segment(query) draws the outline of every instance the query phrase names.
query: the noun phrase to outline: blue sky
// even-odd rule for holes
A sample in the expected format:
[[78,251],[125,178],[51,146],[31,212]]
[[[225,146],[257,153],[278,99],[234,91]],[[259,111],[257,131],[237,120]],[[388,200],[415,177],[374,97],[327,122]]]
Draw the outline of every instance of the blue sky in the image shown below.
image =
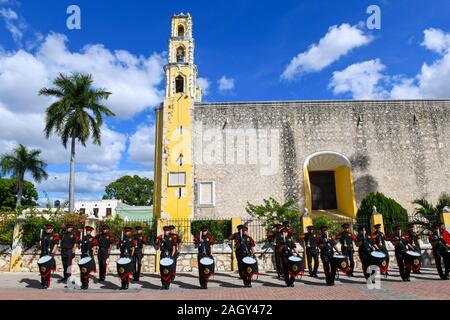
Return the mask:
[[[401,98],[442,98],[450,96],[450,21],[450,2],[443,0],[422,1],[406,0],[362,1],[297,1],[289,0],[267,1],[197,1],[79,0],[0,0],[0,149],[0,153],[7,152],[18,143],[43,150],[43,157],[49,164],[50,179],[38,186],[42,201],[45,190],[52,200],[67,198],[68,154],[56,139],[46,140],[41,133],[44,112],[49,101],[35,95],[38,89],[51,84],[51,80],[57,72],[92,71],[97,85],[108,88],[113,94],[108,104],[119,116],[107,120],[102,147],[78,147],[77,182],[77,199],[93,199],[101,197],[105,185],[124,174],[138,174],[151,177],[153,169],[153,109],[162,99],[164,84],[161,68],[165,62],[171,15],[189,11],[194,20],[194,36],[196,43],[195,62],[198,66],[206,101],[233,101]],[[66,26],[66,8],[73,3],[81,7],[81,30],[68,30]],[[368,6],[374,4],[381,8],[381,30],[369,30],[366,25]]]

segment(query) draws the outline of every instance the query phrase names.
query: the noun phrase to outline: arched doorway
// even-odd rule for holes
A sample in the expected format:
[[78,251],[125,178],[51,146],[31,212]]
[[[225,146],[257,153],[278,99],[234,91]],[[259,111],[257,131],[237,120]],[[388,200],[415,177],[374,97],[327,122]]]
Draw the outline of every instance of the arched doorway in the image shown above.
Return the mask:
[[332,151],[321,151],[310,155],[305,159],[304,168],[305,200],[307,209],[311,212],[318,210],[334,210],[348,217],[355,218],[357,209],[356,204],[351,166],[350,162],[347,157],[339,153]]

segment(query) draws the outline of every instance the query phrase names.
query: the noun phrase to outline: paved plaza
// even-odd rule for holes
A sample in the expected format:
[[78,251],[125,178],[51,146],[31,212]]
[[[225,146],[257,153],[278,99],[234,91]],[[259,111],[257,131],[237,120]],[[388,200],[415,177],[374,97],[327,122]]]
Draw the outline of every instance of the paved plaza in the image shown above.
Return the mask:
[[159,274],[144,274],[140,282],[130,284],[129,290],[125,291],[119,290],[119,279],[114,275],[109,275],[104,283],[97,282],[97,278],[91,279],[89,290],[83,291],[55,282],[62,277],[58,273],[52,276],[51,290],[39,290],[40,278],[38,274],[30,273],[0,273],[0,299],[17,299],[21,300],[44,299],[84,300],[103,299],[109,300],[120,299],[179,300],[256,300],[264,299],[275,300],[297,299],[312,300],[342,299],[347,300],[386,300],[399,299],[403,300],[420,299],[450,299],[450,280],[440,280],[435,268],[424,268],[421,274],[413,274],[410,282],[401,282],[397,269],[392,269],[388,278],[381,278],[381,289],[368,289],[365,280],[360,272],[355,272],[355,277],[351,278],[341,275],[334,286],[330,287],[325,284],[324,275],[319,273],[319,278],[312,278],[306,275],[295,283],[295,287],[287,288],[282,280],[277,279],[274,272],[263,272],[253,283],[253,288],[244,288],[236,273],[217,273],[210,282],[208,291],[199,288],[198,279],[195,273],[179,273],[169,290],[160,290]]

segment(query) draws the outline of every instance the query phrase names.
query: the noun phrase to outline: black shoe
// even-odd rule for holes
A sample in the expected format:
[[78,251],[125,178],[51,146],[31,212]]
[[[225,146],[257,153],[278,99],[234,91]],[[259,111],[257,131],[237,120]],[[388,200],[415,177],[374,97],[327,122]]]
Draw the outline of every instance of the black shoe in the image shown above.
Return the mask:
[[81,288],[83,290],[87,290],[88,289],[88,285],[82,285]]
[[63,278],[58,280],[57,279],[57,283],[67,283],[67,278]]
[[318,275],[316,274],[314,274],[313,277],[318,278]]
[[138,282],[141,280],[139,278],[135,278],[134,277],[133,282]]
[[41,287],[41,289],[48,289],[48,286],[46,284],[42,284]]

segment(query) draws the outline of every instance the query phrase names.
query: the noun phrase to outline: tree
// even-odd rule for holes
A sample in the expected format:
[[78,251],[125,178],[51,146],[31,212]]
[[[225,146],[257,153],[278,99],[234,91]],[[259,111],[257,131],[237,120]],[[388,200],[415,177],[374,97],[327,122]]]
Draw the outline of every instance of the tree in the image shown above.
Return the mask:
[[364,220],[364,218],[368,219],[372,215],[373,207],[375,206],[378,212],[382,214],[385,227],[385,231],[388,236],[393,235],[393,227],[397,224],[401,225],[402,229],[405,229],[405,227],[408,222],[408,217],[407,210],[400,205],[399,203],[392,199],[387,197],[382,193],[376,192],[378,193],[370,193],[362,200],[359,208],[357,212],[357,220]]
[[138,206],[147,206],[152,205],[153,193],[153,188],[154,184],[153,180],[143,177],[143,178],[136,175],[132,176],[133,177],[127,175],[122,177],[111,183],[105,187],[105,194],[102,199],[116,199],[121,200],[125,203],[129,205]]
[[17,209],[21,205],[24,186],[24,176],[26,172],[29,172],[34,180],[39,183],[44,179],[48,179],[48,175],[45,170],[47,165],[44,161],[40,159],[41,150],[36,149],[28,150],[24,145],[20,144],[17,148],[13,149],[11,153],[2,155],[0,159],[0,174],[2,175],[11,174],[12,177],[16,179],[17,186],[16,187],[17,195],[15,208]]
[[440,222],[440,216],[445,206],[450,207],[450,195],[444,192],[439,198],[437,204],[434,206],[424,198],[416,199],[411,203],[418,205],[420,207],[416,207],[414,212],[415,218],[414,224],[422,225],[422,230],[432,230],[432,224]]
[[[17,184],[18,186],[17,179],[8,179],[0,178],[0,208],[7,209],[11,210],[15,208],[16,204]],[[22,197],[21,206],[34,206],[38,205],[36,201],[38,200],[38,194],[34,186],[31,182],[25,181],[23,183]]]
[[249,215],[263,219],[267,228],[267,229],[271,229],[274,224],[283,222],[288,221],[291,226],[298,228],[300,224],[300,215],[298,209],[294,207],[294,200],[290,199],[286,202],[282,204],[275,199],[271,197],[268,199],[263,199],[264,205],[254,205],[247,202],[246,210]]
[[103,99],[108,99],[111,93],[103,89],[95,89],[92,87],[93,81],[92,76],[87,74],[78,74],[76,73],[69,76],[60,73],[57,78],[53,81],[54,88],[44,88],[40,90],[39,95],[56,97],[57,101],[51,104],[46,111],[46,123],[44,131],[48,139],[52,132],[61,138],[63,146],[67,149],[67,142],[71,141],[70,166],[69,191],[69,212],[73,213],[74,209],[75,165],[75,144],[77,140],[85,147],[88,139],[92,137],[94,144],[101,146],[101,127],[103,123],[103,116],[115,116],[115,114],[105,106],[99,102]]

